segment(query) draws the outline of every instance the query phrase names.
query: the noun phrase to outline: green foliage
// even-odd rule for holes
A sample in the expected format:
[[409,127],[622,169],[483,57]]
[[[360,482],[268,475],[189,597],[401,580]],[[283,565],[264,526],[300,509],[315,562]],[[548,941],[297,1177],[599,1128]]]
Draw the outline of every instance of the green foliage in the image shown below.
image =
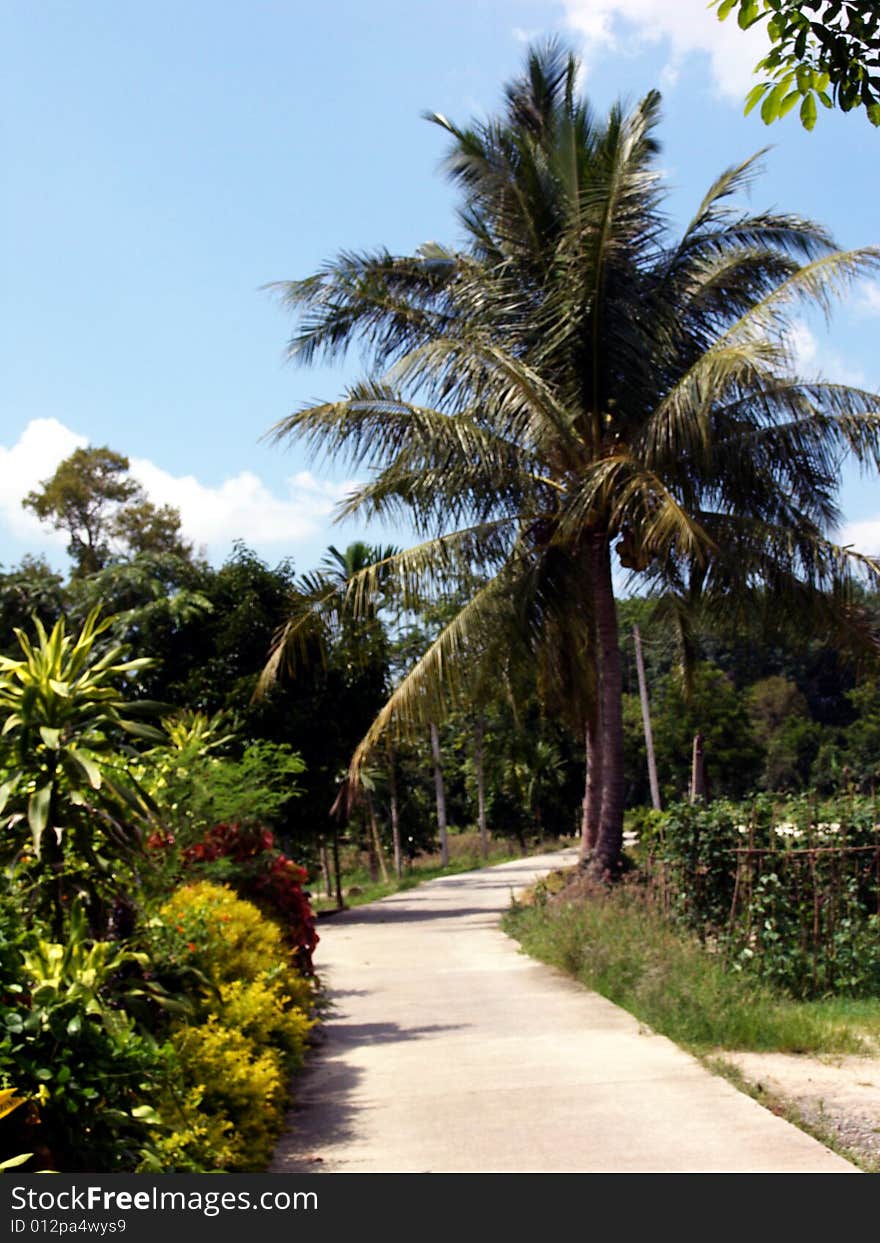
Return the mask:
[[[163,720],[173,745],[153,749],[142,757],[138,770],[139,780],[158,806],[163,822],[189,842],[211,825],[226,822],[276,824],[283,823],[283,812],[288,803],[302,793],[298,780],[306,768],[302,759],[289,745],[258,739],[246,745],[239,758],[215,754],[215,749],[227,743],[231,736],[206,742],[196,733],[184,742],[180,730],[182,718]],[[193,721],[207,723],[205,714],[196,714]]]
[[[687,792],[693,736],[698,732],[703,735],[708,783],[713,795],[742,796],[754,787],[761,766],[761,748],[754,735],[746,704],[730,680],[719,669],[701,663],[693,671],[689,688],[677,674],[670,674],[661,682],[652,705],[654,733],[661,783],[667,799],[678,797]],[[631,728],[637,728],[634,702],[631,708]]]
[[[223,1026],[213,1017],[202,1025],[180,1028],[173,1037],[173,1045],[187,1089],[189,1130],[197,1132],[200,1124],[192,1116],[193,1088],[198,1091],[197,1115],[213,1120],[208,1136],[193,1136],[189,1143],[178,1141],[191,1161],[199,1161],[208,1169],[232,1172],[263,1170],[270,1157],[282,1123],[287,1096],[287,1087],[284,1060],[275,1049],[258,1044],[240,1031]],[[219,1153],[210,1149],[210,1133],[222,1128],[224,1135]]]
[[106,894],[118,891],[112,868],[139,847],[138,829],[149,822],[151,804],[123,768],[128,738],[158,740],[160,733],[136,718],[152,710],[150,703],[128,703],[119,685],[149,663],[143,659],[125,660],[120,646],[103,647],[101,637],[112,625],[112,618],[99,619],[97,609],[88,616],[78,635],[69,635],[62,619],[48,633],[36,620],[36,643],[18,630],[21,659],[0,656],[0,712],[4,720],[0,758],[6,779],[0,787],[0,823],[6,831],[3,847],[6,858],[18,854],[44,882],[39,897],[51,906],[54,933],[60,938],[64,909],[74,885],[83,890],[94,904]]
[[842,800],[824,806],[820,816],[814,799],[790,799],[780,807],[764,796],[748,804],[678,805],[669,810],[656,832],[652,855],[657,863],[669,914],[675,922],[713,945],[733,969],[754,975],[797,997],[877,995],[880,990],[880,921],[878,917],[880,853],[873,802]]
[[36,617],[49,629],[64,609],[64,596],[62,579],[42,557],[24,556],[19,566],[0,574],[0,651],[8,655],[18,648],[14,630],[28,628]]
[[314,1001],[310,987],[302,977],[296,977],[277,966],[250,980],[235,980],[220,988],[220,1003],[215,1016],[219,1024],[238,1031],[255,1042],[267,1044],[284,1054],[288,1067],[299,1068],[303,1065],[308,1034],[314,1026],[314,1020],[308,1017]]
[[142,956],[125,951],[117,945],[89,939],[81,912],[74,914],[67,942],[54,943],[22,930],[11,903],[0,905],[0,1081],[1,1085],[13,1085],[30,1103],[14,1120],[18,1128],[15,1141],[35,1154],[39,1169],[133,1171],[150,1150],[150,1098],[165,1077],[166,1056],[154,1040],[139,1033],[121,1005],[115,977],[130,963],[141,964]]
[[761,118],[768,125],[800,104],[800,119],[805,129],[812,130],[817,118],[817,101],[827,109],[835,105],[844,111],[863,108],[872,125],[880,126],[880,10],[875,0],[711,0],[721,21],[736,11],[738,24],[743,30],[763,21],[772,48],[758,63],[755,70],[768,72],[769,79],[750,90],[746,103],[747,114],[761,101]]

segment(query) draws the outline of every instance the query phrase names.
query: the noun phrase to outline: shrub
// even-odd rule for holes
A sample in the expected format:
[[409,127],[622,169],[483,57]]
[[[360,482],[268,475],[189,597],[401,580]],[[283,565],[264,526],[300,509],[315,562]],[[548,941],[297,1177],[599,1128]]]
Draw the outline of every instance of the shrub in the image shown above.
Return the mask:
[[240,979],[254,980],[269,966],[289,963],[289,953],[279,928],[251,903],[240,899],[229,886],[202,881],[180,887],[160,909],[160,916],[182,961],[188,960],[198,966],[217,984]]
[[312,955],[318,942],[314,912],[302,887],[307,879],[307,872],[277,849],[273,833],[265,827],[222,823],[210,829],[200,841],[184,850],[184,858],[191,865],[197,865],[217,879],[228,881],[241,896],[252,901],[279,923],[288,943],[296,952],[297,966],[311,972]]
[[235,981],[221,989],[221,1000],[215,1017],[223,1026],[237,1030],[252,1040],[264,1042],[285,1054],[288,1065],[293,1069],[302,1066],[308,1033],[314,1025],[307,1012],[311,1002],[310,998],[301,1000],[290,996],[281,980],[273,977],[271,972],[265,972],[253,981]]
[[149,1149],[151,1137],[149,1095],[160,1087],[165,1067],[163,1052],[152,1039],[139,1033],[122,1007],[114,981],[119,970],[131,956],[114,944],[87,939],[82,908],[76,907],[72,915],[70,936],[65,944],[46,941],[34,935],[12,939],[2,930],[6,920],[0,917],[0,946],[2,950],[0,1022],[5,1036],[0,1044],[0,1087],[15,1086],[28,1103],[8,1120],[6,1142],[19,1149],[33,1152],[39,1168],[124,1172],[134,1170]]
[[[173,1044],[191,1100],[194,1087],[199,1095],[196,1118],[221,1123],[223,1166],[217,1164],[218,1154],[206,1149],[205,1136],[193,1136],[188,1150],[195,1156],[209,1159],[209,1168],[238,1172],[260,1170],[267,1164],[282,1123],[288,1093],[284,1059],[276,1049],[259,1045],[240,1031],[221,1025],[215,1016],[202,1025],[182,1028],[173,1036]],[[200,1124],[190,1121],[191,1130],[198,1131]]]
[[845,799],[819,813],[814,801],[801,796],[776,806],[768,796],[760,796],[745,806],[727,803],[679,805],[668,811],[652,849],[668,912],[675,922],[711,942],[735,969],[750,972],[799,998],[829,994],[874,995],[880,987],[880,918],[877,913],[879,853],[874,804]]
[[[167,964],[180,970],[189,962],[212,985],[203,989],[201,1022],[178,1025],[170,1037],[178,1072],[157,1104],[165,1134],[157,1143],[160,1161],[177,1171],[212,1170],[246,1171],[264,1168],[283,1122],[288,1072],[301,1066],[312,1021],[313,988],[296,970],[280,929],[251,903],[240,899],[228,886],[202,881],[182,887],[161,907],[158,933]],[[143,1170],[157,1168],[146,1161]]]

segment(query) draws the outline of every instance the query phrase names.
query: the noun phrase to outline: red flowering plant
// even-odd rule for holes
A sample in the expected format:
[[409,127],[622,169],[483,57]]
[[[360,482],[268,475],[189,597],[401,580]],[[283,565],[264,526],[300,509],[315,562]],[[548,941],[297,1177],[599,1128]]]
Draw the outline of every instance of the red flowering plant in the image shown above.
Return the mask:
[[183,850],[184,862],[190,867],[197,867],[202,874],[231,885],[242,898],[252,901],[279,924],[287,942],[294,951],[297,965],[305,973],[312,972],[312,955],[318,940],[315,916],[303,887],[308,878],[306,870],[295,863],[277,847],[273,832],[264,826],[235,823],[219,823],[208,830],[201,840]]

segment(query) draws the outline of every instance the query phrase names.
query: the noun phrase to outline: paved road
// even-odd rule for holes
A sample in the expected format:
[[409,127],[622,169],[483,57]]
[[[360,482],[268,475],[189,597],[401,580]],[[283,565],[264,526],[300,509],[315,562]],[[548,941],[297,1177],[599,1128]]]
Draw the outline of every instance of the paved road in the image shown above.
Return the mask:
[[298,1080],[297,1103],[271,1169],[276,1172],[853,1172],[853,1166],[709,1072],[670,1041],[644,1029],[631,1015],[525,955],[496,926],[513,893],[572,855],[538,857],[441,880],[323,921],[315,964],[333,999],[324,1039],[307,1073]]

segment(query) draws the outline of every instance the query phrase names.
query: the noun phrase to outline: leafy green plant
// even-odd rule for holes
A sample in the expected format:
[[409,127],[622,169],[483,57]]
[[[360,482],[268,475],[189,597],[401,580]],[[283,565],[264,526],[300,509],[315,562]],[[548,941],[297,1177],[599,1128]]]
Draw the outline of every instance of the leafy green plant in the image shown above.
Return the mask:
[[153,1112],[149,1103],[166,1075],[167,1054],[152,1038],[139,1033],[122,1004],[126,984],[117,987],[118,972],[130,963],[140,964],[143,956],[123,949],[117,944],[90,941],[81,908],[74,909],[68,939],[63,943],[48,942],[33,934],[10,936],[5,917],[0,918],[0,942],[4,947],[0,1000],[0,1085],[16,1088],[28,1101],[27,1111],[22,1110],[16,1136],[20,1147],[31,1149],[44,1167],[60,1169],[133,1170],[150,1149]]
[[113,869],[126,866],[140,845],[140,832],[152,816],[150,801],[125,770],[125,759],[132,753],[126,739],[158,740],[160,733],[137,718],[155,709],[148,701],[128,702],[119,686],[149,663],[143,659],[125,660],[121,646],[104,647],[100,640],[113,622],[93,609],[76,636],[67,633],[63,618],[49,632],[35,619],[36,643],[21,630],[16,631],[22,658],[0,657],[0,715],[4,719],[0,762],[7,776],[0,786],[0,825],[6,832],[2,845],[7,858],[17,858],[37,883],[34,900],[47,911],[55,939],[62,941],[65,913],[75,892],[83,892],[94,909],[125,887]]

